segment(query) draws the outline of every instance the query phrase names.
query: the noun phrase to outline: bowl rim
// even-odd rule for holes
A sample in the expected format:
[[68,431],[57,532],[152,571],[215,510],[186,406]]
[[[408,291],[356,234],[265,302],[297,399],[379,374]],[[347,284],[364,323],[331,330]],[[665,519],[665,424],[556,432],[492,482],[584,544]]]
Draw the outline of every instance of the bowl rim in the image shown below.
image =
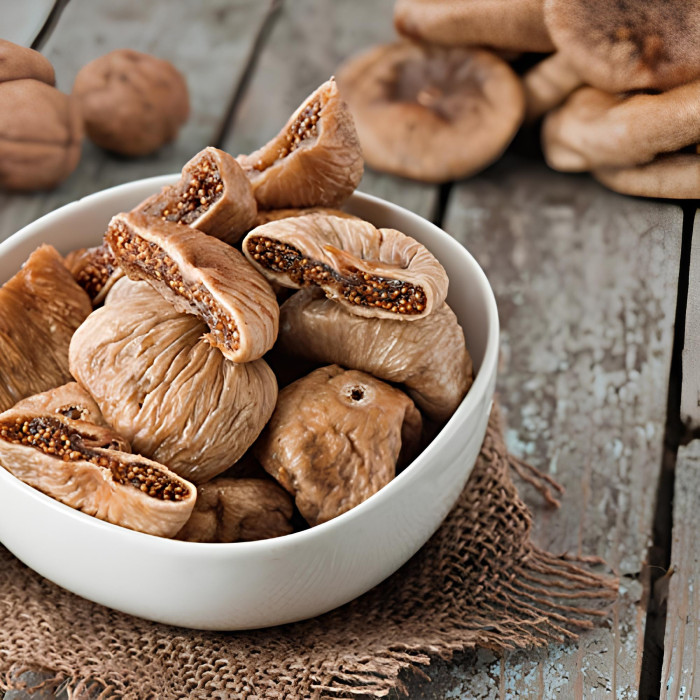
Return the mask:
[[[191,542],[159,537],[133,530],[96,518],[64,504],[23,482],[6,469],[0,469],[0,481],[6,478],[29,497],[43,499],[48,507],[69,518],[76,518],[90,527],[100,529],[107,528],[105,532],[129,538],[136,538],[135,542],[148,543],[163,553],[176,552],[226,558],[237,552],[255,553],[274,550],[280,547],[302,545],[309,540],[331,534],[355,518],[361,518],[367,509],[376,507],[425,469],[440,445],[450,440],[482,403],[498,361],[499,337],[499,317],[494,293],[484,271],[470,252],[443,229],[414,212],[387,200],[356,190],[347,201],[365,202],[396,210],[401,214],[417,219],[439,236],[444,236],[448,245],[459,255],[466,256],[476,279],[485,292],[487,315],[490,323],[482,363],[468,392],[448,421],[417,457],[385,486],[361,503],[331,520],[303,530],[274,538],[244,542],[222,543]],[[180,172],[131,181],[101,190],[68,203],[36,219],[0,243],[0,259],[32,235],[34,229],[45,226],[83,204],[90,204],[108,194],[118,196],[151,184],[157,189],[178,179]]]

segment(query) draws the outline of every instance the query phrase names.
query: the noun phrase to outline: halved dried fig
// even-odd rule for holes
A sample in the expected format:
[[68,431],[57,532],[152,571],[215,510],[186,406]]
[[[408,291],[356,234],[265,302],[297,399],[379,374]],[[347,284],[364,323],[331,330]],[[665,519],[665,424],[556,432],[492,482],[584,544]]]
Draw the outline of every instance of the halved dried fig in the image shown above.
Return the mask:
[[104,243],[97,247],[77,249],[65,256],[65,263],[77,283],[86,291],[94,306],[101,304],[114,283],[124,275],[123,271],[119,268],[109,247]]
[[543,127],[542,137],[546,160],[552,168],[565,171],[581,171],[612,167],[627,167],[651,162],[658,154],[677,151],[700,142],[700,81],[696,81],[659,94],[611,95],[595,88],[585,87],[576,91],[561,108],[547,115]]
[[354,507],[374,494],[394,478],[397,462],[407,461],[418,446],[422,423],[420,414],[409,397],[402,392],[362,372],[345,370],[335,365],[321,368],[283,389],[280,393],[275,412],[253,450],[265,469],[292,495],[301,514],[311,526],[327,521]]
[[[24,482],[63,503],[105,521],[150,534],[166,537],[174,536],[188,519],[195,503],[196,493],[195,487],[160,464],[122,450],[129,445],[113,430],[81,419],[75,420],[59,409],[67,397],[54,395],[28,398],[0,415],[0,465]],[[68,389],[68,393],[76,393],[74,389]]]
[[164,187],[162,191],[148,198],[136,207],[134,211],[159,217],[166,221],[185,224],[229,243],[234,243],[253,226],[256,217],[257,207],[250,182],[236,160],[226,152],[209,146],[193,157],[183,168],[180,180],[174,185]]
[[545,20],[554,44],[568,59],[586,83],[605,91],[616,92],[643,89],[667,89],[700,76],[700,8],[696,2],[685,0],[627,2],[623,0],[545,0]]
[[431,253],[413,238],[393,229],[377,229],[367,221],[342,217],[313,214],[270,222],[251,231],[243,241],[243,251],[249,261],[268,278],[284,286],[296,288],[317,284],[327,295],[359,316],[390,318],[411,321],[427,316],[444,301],[449,286],[446,271]]
[[378,170],[429,182],[440,182],[465,177],[480,171],[499,157],[512,139],[524,117],[524,98],[521,82],[509,65],[493,54],[483,50],[421,46],[406,42],[375,47],[347,62],[339,69],[338,82],[352,111],[367,163]]
[[272,538],[290,534],[293,530],[291,522],[293,504],[289,495],[272,480],[247,478],[238,479],[219,477],[198,487],[196,505],[188,521],[176,537],[185,541],[226,543],[242,541],[253,541]]
[[394,20],[397,31],[406,37],[434,44],[449,46],[483,46],[514,51],[548,52],[555,49],[544,22],[543,0],[397,0],[394,7]]
[[398,324],[386,319],[357,317],[347,312],[341,306],[321,297],[315,290],[300,290],[281,306],[280,331],[277,347],[286,352],[322,363],[333,363],[349,368],[365,371],[381,379],[405,385],[408,393],[422,410],[434,420],[443,421],[449,418],[465,396],[473,380],[472,362],[466,348],[464,335],[455,315],[445,302],[427,317],[410,324]]
[[197,317],[178,313],[172,305],[145,283],[135,283],[125,278],[115,284],[103,307],[92,313],[74,335],[70,348],[70,365],[72,373],[94,398],[110,425],[129,440],[136,451],[164,464],[184,478],[201,483],[221,473],[240,458],[257,437],[273,411],[277,394],[277,385],[274,375],[263,359],[239,365],[231,362],[202,338],[207,328]]
[[131,279],[146,281],[178,310],[201,318],[210,328],[205,338],[233,362],[248,362],[259,358],[272,347],[277,336],[279,309],[274,293],[263,276],[253,268],[237,250],[222,241],[186,226],[135,212],[113,216],[104,238],[119,265]]
[[700,199],[700,155],[691,153],[676,153],[669,155],[660,155],[648,164],[623,168],[602,168],[593,171],[593,176],[604,185],[620,193],[639,196],[678,199]]
[[341,98],[335,81],[331,78],[308,97],[294,113],[278,135],[261,148],[248,155],[239,155],[237,159],[250,179],[260,209],[276,209],[288,207],[337,207],[347,199],[360,182],[363,172],[363,159],[352,116]]
[[0,38],[0,82],[21,79],[31,79],[43,82],[51,86],[55,86],[55,74],[54,69],[50,61],[37,51],[13,43]]
[[71,338],[74,332],[93,309],[87,294],[76,284],[58,252],[51,246],[43,245],[32,254],[19,272],[0,288],[0,411],[6,410],[25,397],[60,385],[72,380],[69,370],[68,351]]

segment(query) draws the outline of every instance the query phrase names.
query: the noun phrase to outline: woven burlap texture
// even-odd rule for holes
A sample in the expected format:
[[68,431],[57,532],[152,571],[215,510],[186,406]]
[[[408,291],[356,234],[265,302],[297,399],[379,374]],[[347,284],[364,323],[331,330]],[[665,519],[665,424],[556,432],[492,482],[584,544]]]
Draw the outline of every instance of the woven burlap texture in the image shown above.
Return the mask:
[[0,546],[0,687],[11,687],[25,668],[48,668],[51,685],[62,684],[74,697],[175,698],[348,698],[363,694],[383,697],[393,688],[403,689],[399,674],[402,669],[430,663],[432,657],[448,658],[455,652],[482,645],[496,651],[545,645],[570,638],[607,615],[605,607],[617,594],[616,580],[590,572],[587,567],[537,549],[530,541],[531,516],[510,478],[510,466],[532,481],[538,481],[505,448],[498,413],[494,410],[477,464],[455,508],[435,535],[405,566],[372,591],[342,608],[315,619],[274,629],[237,633],[196,632],[152,623],[106,609],[66,592],[35,574]]

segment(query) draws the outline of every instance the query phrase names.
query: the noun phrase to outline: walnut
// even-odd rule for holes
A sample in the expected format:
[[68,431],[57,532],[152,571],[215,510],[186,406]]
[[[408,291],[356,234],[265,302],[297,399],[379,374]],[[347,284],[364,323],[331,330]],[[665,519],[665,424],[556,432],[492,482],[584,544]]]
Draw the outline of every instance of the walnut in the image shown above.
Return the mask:
[[71,174],[79,161],[83,131],[81,115],[76,100],[43,82],[32,79],[18,79],[0,83],[0,103],[3,107],[0,111],[0,187],[18,190],[37,190],[55,187]]
[[36,79],[51,86],[55,86],[55,74],[52,64],[40,53],[31,49],[18,45],[6,40],[0,39],[0,82],[21,79]]
[[184,78],[171,63],[137,51],[121,49],[109,53],[85,65],[78,74],[73,85],[73,94],[79,101],[84,116],[86,132],[91,140],[104,149],[128,156],[141,156],[155,151],[163,145],[175,139],[179,129],[189,116],[189,102],[187,86]]

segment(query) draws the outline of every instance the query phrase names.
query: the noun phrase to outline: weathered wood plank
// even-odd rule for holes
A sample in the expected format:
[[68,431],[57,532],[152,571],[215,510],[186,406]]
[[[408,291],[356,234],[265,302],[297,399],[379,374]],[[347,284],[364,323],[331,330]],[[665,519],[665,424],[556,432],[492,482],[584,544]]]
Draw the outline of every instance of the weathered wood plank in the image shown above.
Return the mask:
[[679,449],[675,470],[671,564],[674,571],[669,581],[661,690],[661,700],[700,700],[700,549],[698,545],[698,535],[700,528],[700,440],[696,440]]
[[55,4],[54,0],[23,0],[19,2],[3,3],[2,16],[0,22],[0,38],[8,40],[21,45],[29,47],[39,33],[52,10]]
[[176,171],[196,152],[209,144],[218,132],[230,98],[244,73],[252,47],[271,5],[268,0],[212,0],[206,3],[180,3],[164,0],[113,2],[106,0],[71,0],[43,52],[55,65],[59,89],[70,91],[76,74],[87,62],[117,48],[133,48],[172,61],[187,79],[193,111],[178,139],[151,156],[135,159],[120,158],[106,153],[86,140],[80,165],[68,180],[52,192],[37,194],[0,194],[0,241],[41,215],[65,203],[100,189],[139,178]]
[[502,363],[498,385],[509,428],[506,438],[510,448],[562,482],[568,488],[559,511],[543,507],[537,495],[522,486],[535,515],[534,540],[551,551],[603,556],[621,577],[621,595],[608,625],[584,634],[578,644],[510,655],[502,662],[457,660],[462,688],[467,689],[472,679],[481,687],[490,677],[492,697],[547,698],[636,698],[642,654],[645,613],[640,578],[650,539],[656,486],[660,472],[683,220],[679,208],[612,194],[585,176],[562,176],[535,162],[508,156],[485,173],[455,187],[446,214],[445,227],[475,255],[487,273],[497,296],[502,326]]
[[[235,155],[251,152],[275,135],[303,99],[332,75],[342,61],[351,55],[374,44],[392,41],[395,37],[392,20],[393,0],[334,0],[294,0],[284,4],[261,56],[247,94],[223,148]],[[399,204],[429,218],[433,213],[437,200],[437,187],[414,182],[366,170],[359,189]]]
[[688,428],[693,429],[700,428],[700,212],[696,212],[690,256],[689,280],[685,323],[684,346],[682,354],[682,367],[683,377],[681,393],[681,418]]

